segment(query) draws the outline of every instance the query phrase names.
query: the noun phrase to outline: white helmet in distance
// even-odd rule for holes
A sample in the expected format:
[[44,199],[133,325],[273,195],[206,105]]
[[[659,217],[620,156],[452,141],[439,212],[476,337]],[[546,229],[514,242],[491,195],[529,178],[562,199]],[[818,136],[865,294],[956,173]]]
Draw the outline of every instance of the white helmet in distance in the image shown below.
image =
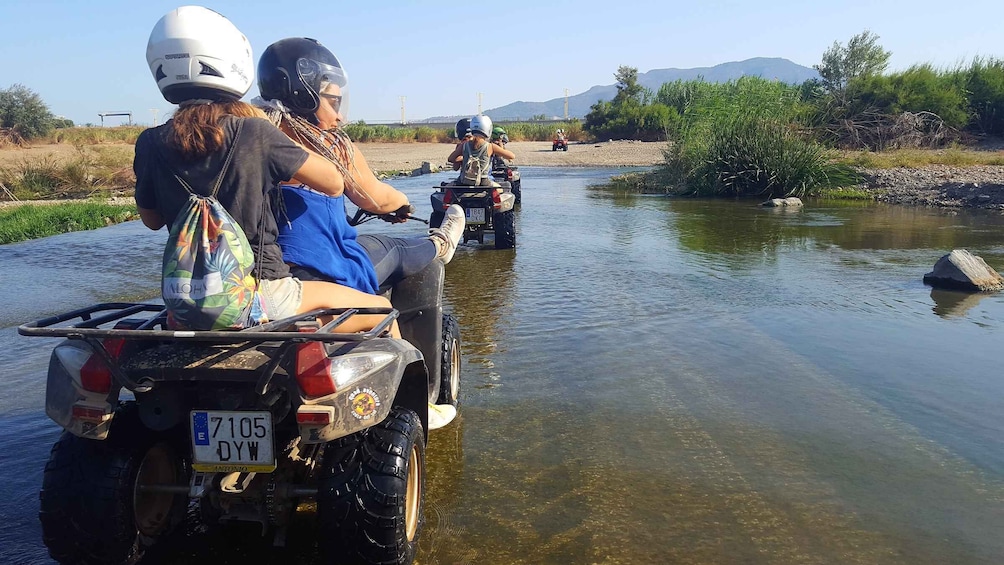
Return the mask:
[[251,45],[245,36],[228,19],[216,12],[200,6],[184,6],[171,11],[159,20],[150,35],[146,55],[148,64],[160,90],[167,101],[176,104],[191,100],[203,99],[217,101],[241,99],[254,82],[254,69]]
[[486,115],[480,115],[472,117],[470,124],[470,130],[472,134],[481,134],[487,139],[491,137],[493,126],[492,120]]

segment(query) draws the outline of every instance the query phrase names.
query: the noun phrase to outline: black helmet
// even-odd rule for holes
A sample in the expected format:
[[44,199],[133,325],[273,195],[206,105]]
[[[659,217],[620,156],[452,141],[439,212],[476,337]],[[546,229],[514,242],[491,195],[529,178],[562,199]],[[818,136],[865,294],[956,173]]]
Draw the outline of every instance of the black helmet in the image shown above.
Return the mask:
[[455,130],[456,135],[457,139],[463,139],[466,135],[470,133],[470,126],[471,120],[468,118],[463,118],[456,123]]
[[309,38],[287,38],[269,45],[262,54],[258,64],[258,85],[262,97],[268,100],[278,100],[295,113],[311,118],[319,105],[319,94],[323,86],[329,83],[333,83],[344,89],[347,83],[347,75],[335,55],[316,40]]

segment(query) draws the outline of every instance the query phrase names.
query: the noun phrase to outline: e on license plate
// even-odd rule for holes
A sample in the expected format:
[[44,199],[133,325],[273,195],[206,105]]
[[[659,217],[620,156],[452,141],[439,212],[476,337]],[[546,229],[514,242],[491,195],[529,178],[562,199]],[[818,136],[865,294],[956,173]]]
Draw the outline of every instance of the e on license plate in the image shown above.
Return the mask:
[[466,214],[466,223],[485,223],[485,208],[469,208],[465,210]]
[[190,416],[193,453],[193,469],[202,472],[270,472],[277,468],[273,448],[273,435],[271,414],[266,411],[191,411]]

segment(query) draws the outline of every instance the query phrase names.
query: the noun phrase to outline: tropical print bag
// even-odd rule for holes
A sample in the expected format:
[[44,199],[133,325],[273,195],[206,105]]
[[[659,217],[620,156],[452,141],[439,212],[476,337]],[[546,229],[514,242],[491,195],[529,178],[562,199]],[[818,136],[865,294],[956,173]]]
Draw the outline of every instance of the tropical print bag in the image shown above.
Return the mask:
[[175,178],[189,193],[189,198],[173,222],[163,255],[162,296],[167,309],[169,327],[192,330],[215,330],[247,328],[265,321],[257,291],[257,279],[255,275],[255,253],[242,228],[215,197],[230,164],[240,131],[239,125],[221,171],[215,182],[210,196],[203,196],[194,192],[188,183],[175,171]]

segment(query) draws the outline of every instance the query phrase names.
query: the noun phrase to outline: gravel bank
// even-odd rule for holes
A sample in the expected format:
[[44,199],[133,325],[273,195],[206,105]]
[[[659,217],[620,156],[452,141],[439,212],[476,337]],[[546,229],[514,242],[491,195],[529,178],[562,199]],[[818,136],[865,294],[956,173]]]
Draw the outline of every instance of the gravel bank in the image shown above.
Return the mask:
[[895,204],[958,208],[971,208],[1004,209],[1004,166],[976,166],[958,167],[943,165],[930,165],[920,168],[861,169],[866,179],[860,188],[873,193],[877,201]]

